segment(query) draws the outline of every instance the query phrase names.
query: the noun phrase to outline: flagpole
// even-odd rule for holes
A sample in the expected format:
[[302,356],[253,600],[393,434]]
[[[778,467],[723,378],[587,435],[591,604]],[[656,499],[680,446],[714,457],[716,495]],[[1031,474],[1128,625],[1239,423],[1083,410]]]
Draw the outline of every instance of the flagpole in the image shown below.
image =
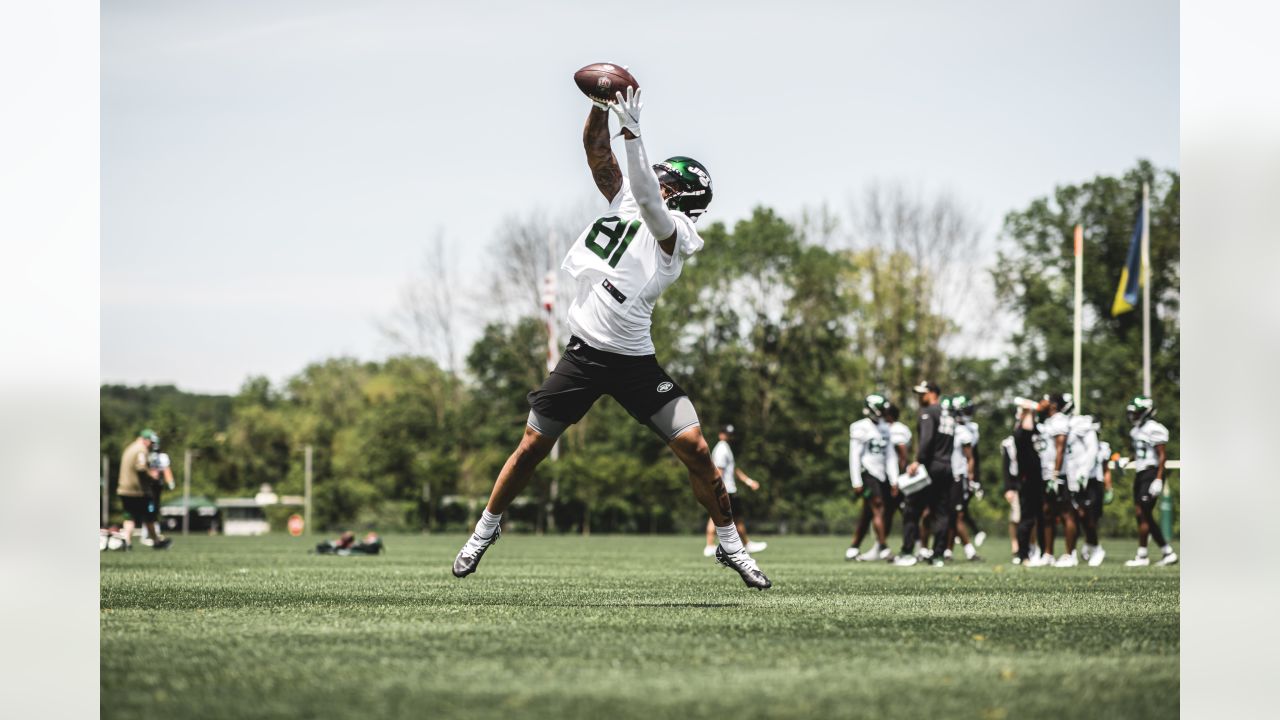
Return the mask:
[[1083,298],[1082,286],[1083,274],[1083,260],[1082,256],[1083,236],[1082,225],[1076,224],[1074,232],[1074,258],[1075,262],[1074,285],[1074,319],[1072,391],[1077,413],[1082,413],[1082,332]]
[[1141,283],[1143,290],[1143,381],[1144,395],[1151,397],[1150,324],[1151,305],[1150,300],[1150,284],[1149,227],[1150,222],[1149,211],[1149,189],[1148,184],[1144,182],[1143,187],[1142,213],[1141,258]]

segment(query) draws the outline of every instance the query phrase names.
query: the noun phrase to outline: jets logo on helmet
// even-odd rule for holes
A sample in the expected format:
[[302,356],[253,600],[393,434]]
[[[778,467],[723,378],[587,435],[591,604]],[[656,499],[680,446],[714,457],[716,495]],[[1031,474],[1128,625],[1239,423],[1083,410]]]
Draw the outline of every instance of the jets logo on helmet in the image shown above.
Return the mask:
[[958,417],[972,418],[975,408],[975,404],[965,395],[961,394],[952,396],[943,403],[948,406],[953,414]]
[[1132,424],[1137,425],[1153,417],[1156,413],[1156,409],[1153,401],[1150,397],[1144,396],[1135,396],[1126,407],[1126,417]]
[[867,396],[864,402],[863,414],[876,419],[880,419],[884,417],[890,404],[884,396],[877,394],[872,394]]
[[674,156],[652,167],[660,183],[669,192],[665,202],[669,209],[684,213],[695,221],[705,212],[712,199],[712,183],[709,173],[700,162],[684,156]]

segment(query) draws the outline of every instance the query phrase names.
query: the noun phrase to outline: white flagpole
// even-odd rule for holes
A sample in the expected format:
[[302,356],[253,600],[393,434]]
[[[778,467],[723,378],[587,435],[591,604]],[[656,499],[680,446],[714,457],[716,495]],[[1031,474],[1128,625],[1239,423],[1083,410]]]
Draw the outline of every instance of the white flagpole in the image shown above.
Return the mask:
[[1078,224],[1075,228],[1074,235],[1074,258],[1075,262],[1074,283],[1074,327],[1073,350],[1073,373],[1072,390],[1077,413],[1082,414],[1082,333],[1083,299],[1082,285],[1083,277],[1083,260],[1082,256],[1083,234],[1082,226]]
[[1144,395],[1151,397],[1150,326],[1151,305],[1150,300],[1150,284],[1149,227],[1150,223],[1149,210],[1149,190],[1148,183],[1143,183],[1141,253],[1141,282],[1143,289],[1143,381]]

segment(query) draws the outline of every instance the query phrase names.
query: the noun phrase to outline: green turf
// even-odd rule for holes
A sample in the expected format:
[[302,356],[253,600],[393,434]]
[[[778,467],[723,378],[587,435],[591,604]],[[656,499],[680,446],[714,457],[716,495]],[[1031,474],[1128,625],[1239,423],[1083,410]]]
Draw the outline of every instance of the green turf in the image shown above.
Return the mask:
[[735,574],[703,557],[697,537],[540,537],[509,535],[491,550],[477,574],[457,581],[447,569],[463,537],[390,536],[385,556],[340,558],[307,555],[312,539],[180,537],[172,550],[103,554],[101,565],[102,717],[255,718],[734,718],[861,717],[880,718],[1177,717],[1179,687],[1179,572],[1177,568],[1123,568],[1134,545],[1112,541],[1104,568],[1026,569],[1007,564],[1007,544],[994,538],[986,547],[996,561],[937,569],[844,562],[842,538],[774,538],[758,559],[776,585],[764,594],[746,589]]

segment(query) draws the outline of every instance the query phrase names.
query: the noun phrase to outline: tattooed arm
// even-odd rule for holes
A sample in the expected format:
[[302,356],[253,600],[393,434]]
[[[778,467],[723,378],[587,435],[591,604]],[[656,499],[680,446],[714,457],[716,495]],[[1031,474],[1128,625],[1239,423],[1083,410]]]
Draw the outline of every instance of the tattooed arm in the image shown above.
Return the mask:
[[609,132],[609,112],[594,105],[590,110],[583,134],[583,140],[589,166],[596,185],[607,201],[612,202],[621,189],[623,176],[616,158],[611,147]]

